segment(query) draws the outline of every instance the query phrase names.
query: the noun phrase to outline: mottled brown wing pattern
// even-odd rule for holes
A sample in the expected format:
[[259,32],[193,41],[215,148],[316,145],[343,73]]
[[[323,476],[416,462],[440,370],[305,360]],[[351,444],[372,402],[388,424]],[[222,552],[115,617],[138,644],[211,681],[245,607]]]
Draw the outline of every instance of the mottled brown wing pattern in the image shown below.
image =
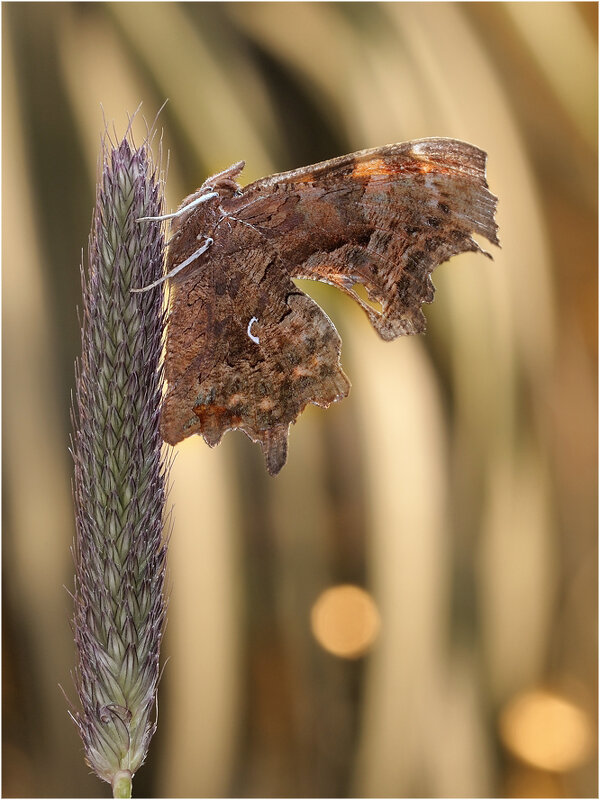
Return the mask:
[[[340,339],[329,319],[291,280],[295,277],[322,280],[350,294],[364,309],[379,334],[387,340],[424,330],[421,304],[433,300],[432,269],[458,252],[482,250],[472,237],[475,232],[497,245],[494,196],[487,189],[484,152],[456,140],[430,139],[365,151],[260,180],[242,189],[236,181],[242,162],[208,181],[181,205],[200,203],[174,220],[168,262],[169,271],[186,261],[209,236],[211,245],[171,280],[171,307],[165,364],[168,387],[160,423],[164,440],[173,444],[193,433],[200,433],[213,446],[227,430],[239,428],[263,447],[269,472],[274,475],[285,464],[288,429],[308,402],[326,406],[348,394],[349,384],[339,364]],[[380,312],[362,300],[353,287],[361,283]]]
[[[331,164],[286,173],[247,186],[242,197],[231,200],[234,216],[257,227],[272,242],[294,276],[323,280],[347,292],[363,307],[377,331],[385,340],[423,331],[425,323],[420,305],[433,300],[432,270],[453,255],[466,251],[483,251],[471,235],[477,233],[498,245],[494,216],[496,199],[488,190],[485,175],[486,154],[474,146],[453,140],[434,139],[405,143],[334,159]],[[358,283],[364,285],[371,300],[382,305],[380,315],[351,288]],[[272,214],[278,196],[285,198],[288,214]],[[290,222],[302,226],[294,237],[283,237]]]
[[[263,448],[269,472],[275,474],[285,464],[289,425],[309,402],[326,406],[348,394],[349,383],[339,364],[341,342],[335,328],[314,301],[298,290],[276,263],[266,264],[262,248],[233,252],[227,260],[228,273],[213,280],[210,298],[204,290],[204,276],[198,274],[174,286],[167,344],[166,366],[168,390],[163,407],[161,423],[163,438],[171,445],[193,433],[201,433],[208,445],[215,446],[228,429],[241,429]],[[238,283],[241,274],[248,279]]]

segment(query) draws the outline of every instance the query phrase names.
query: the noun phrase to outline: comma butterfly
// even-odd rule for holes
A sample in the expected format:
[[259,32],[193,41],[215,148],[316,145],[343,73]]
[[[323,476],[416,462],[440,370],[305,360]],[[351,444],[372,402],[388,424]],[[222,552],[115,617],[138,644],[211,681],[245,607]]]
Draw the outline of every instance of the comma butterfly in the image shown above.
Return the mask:
[[[262,446],[268,471],[275,475],[286,462],[288,429],[309,402],[325,407],[349,394],[350,384],[339,362],[341,341],[330,319],[311,298],[298,289],[291,278],[315,279],[331,284],[350,295],[363,309],[383,340],[424,331],[425,321],[420,304],[433,301],[432,269],[461,251],[483,251],[471,235],[478,233],[497,246],[496,198],[489,192],[485,174],[486,153],[468,143],[437,137],[365,150],[259,180],[243,188],[236,181],[244,166],[242,161],[211,177],[174,213],[167,265],[172,291],[165,364],[168,387],[161,415],[161,436],[172,445],[197,432],[213,447],[229,429],[240,429]],[[362,285],[371,304],[362,299],[355,286]]]

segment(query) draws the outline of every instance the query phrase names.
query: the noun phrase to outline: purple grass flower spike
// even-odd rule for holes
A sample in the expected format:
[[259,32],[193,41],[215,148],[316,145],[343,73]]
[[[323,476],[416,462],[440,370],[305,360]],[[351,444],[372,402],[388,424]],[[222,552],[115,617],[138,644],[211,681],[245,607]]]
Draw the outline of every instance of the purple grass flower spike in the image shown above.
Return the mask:
[[163,526],[168,465],[161,459],[161,440],[158,425],[163,376],[161,358],[164,324],[163,294],[160,288],[138,294],[130,290],[156,281],[163,273],[164,241],[160,221],[138,221],[141,217],[158,217],[162,210],[162,183],[148,153],[148,142],[136,150],[129,134],[115,149],[104,141],[102,175],[98,189],[89,247],[89,268],[83,271],[82,357],[76,368],[76,395],[73,412],[74,499],[76,520],[74,614],[73,623],[79,662],[75,680],[81,707],[72,712],[84,745],[86,760],[99,778],[111,783],[114,797],[131,797],[131,778],[144,761],[156,724],[156,700],[159,677],[159,652],[166,610],[163,594],[166,554]]

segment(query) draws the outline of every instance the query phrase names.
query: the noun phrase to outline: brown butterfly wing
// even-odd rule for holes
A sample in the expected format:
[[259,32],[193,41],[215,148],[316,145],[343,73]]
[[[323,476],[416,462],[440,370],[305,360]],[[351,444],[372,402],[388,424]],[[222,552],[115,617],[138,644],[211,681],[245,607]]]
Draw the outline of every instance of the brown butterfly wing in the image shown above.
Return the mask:
[[[337,286],[352,296],[364,309],[379,334],[386,340],[422,331],[426,325],[420,305],[433,300],[434,290],[430,277],[434,268],[456,254],[467,251],[483,251],[471,235],[479,234],[498,245],[495,219],[496,198],[489,192],[485,175],[486,153],[470,144],[451,139],[426,139],[363,151],[310,167],[276,175],[247,186],[242,197],[232,199],[233,215],[259,230],[285,261],[292,277],[317,279]],[[355,284],[363,284],[371,301],[381,305],[379,314],[352,289]],[[293,229],[294,236],[284,235]]]
[[[201,433],[209,445],[215,446],[227,430],[240,429],[262,446],[269,472],[275,475],[285,463],[289,425],[309,402],[325,406],[345,396],[349,390],[349,383],[339,364],[341,342],[335,328],[316,303],[296,288],[276,260],[267,263],[263,248],[250,248],[231,253],[224,259],[210,255],[205,268],[173,287],[165,366],[168,388],[162,410],[161,429],[164,440],[173,444],[194,433]],[[214,269],[219,270],[219,277],[210,276]]]
[[[269,472],[276,474],[285,462],[289,426],[309,402],[325,406],[346,395],[350,386],[339,364],[340,339],[333,325],[319,307],[293,284],[291,277],[313,278],[336,285],[359,301],[383,339],[423,330],[422,303],[433,300],[432,269],[455,253],[481,249],[471,236],[475,231],[496,244],[495,199],[486,188],[484,152],[466,143],[443,139],[411,142],[358,153],[260,180],[235,193],[230,176],[219,197],[200,206],[175,226],[175,239],[169,255],[169,267],[179,264],[193,252],[204,235],[214,238],[210,249],[172,280],[172,303],[166,354],[167,392],[160,422],[164,439],[172,444],[195,432],[213,446],[227,430],[238,428],[263,446]],[[381,312],[374,311],[352,288],[358,283],[364,285],[371,300],[380,303]]]

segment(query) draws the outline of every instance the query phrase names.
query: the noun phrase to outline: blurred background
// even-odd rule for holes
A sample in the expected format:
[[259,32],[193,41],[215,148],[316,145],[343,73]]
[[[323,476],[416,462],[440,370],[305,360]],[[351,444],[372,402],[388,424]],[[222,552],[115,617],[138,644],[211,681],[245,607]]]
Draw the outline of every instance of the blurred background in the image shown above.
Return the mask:
[[141,101],[133,129],[138,144],[166,98],[159,122],[168,159],[167,206],[173,207],[214,172],[245,158],[242,182],[364,148],[420,137],[449,135],[487,150],[489,186],[499,198],[500,249],[492,260],[466,253],[437,270],[426,335],[382,343],[359,308],[329,286],[307,286],[343,336],[342,363],[353,385],[349,399],[326,410],[309,407],[291,431],[288,463],[276,479],[266,474],[260,449],[237,432],[212,451],[197,437],[178,446],[170,493],[175,521],[169,556],[169,622],[164,640],[159,729],[133,786],[136,796],[381,796],[586,797],[597,796],[597,383],[597,5],[593,3],[7,3],[2,7],[3,109],[3,796],[108,796],[110,790],[89,774],[58,683],[71,694],[75,652],[70,628],[73,536],[69,408],[79,341],[80,263],[91,220],[103,119],[119,137]]

